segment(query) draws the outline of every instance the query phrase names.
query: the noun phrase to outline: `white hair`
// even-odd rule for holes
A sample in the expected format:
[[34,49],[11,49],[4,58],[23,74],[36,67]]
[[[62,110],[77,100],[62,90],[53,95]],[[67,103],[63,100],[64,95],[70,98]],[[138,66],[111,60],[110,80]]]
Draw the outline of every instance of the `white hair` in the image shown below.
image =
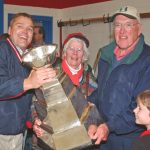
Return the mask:
[[78,41],[82,43],[83,43],[83,49],[84,53],[82,61],[83,62],[87,61],[89,57],[89,51],[84,41],[84,40],[77,38],[73,38],[75,37],[71,38],[70,38],[64,46],[63,51],[63,56],[64,56],[69,45],[71,41]]

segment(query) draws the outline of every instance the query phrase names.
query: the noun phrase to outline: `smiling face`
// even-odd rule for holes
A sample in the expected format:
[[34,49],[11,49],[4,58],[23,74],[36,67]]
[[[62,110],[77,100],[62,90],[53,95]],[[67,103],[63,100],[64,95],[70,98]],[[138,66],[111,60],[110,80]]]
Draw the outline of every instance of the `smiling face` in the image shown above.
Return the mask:
[[68,45],[66,49],[65,55],[64,55],[66,60],[70,67],[75,68],[73,69],[77,69],[82,62],[83,61],[84,51],[83,41],[79,40],[71,40]]
[[8,32],[12,41],[15,45],[16,46],[17,46],[23,50],[27,49],[27,48],[31,42],[32,41],[33,31],[33,23],[31,19],[23,16],[20,16],[16,18],[15,19],[14,21],[9,28]]
[[150,110],[144,105],[143,105],[141,101],[139,101],[136,108],[134,110],[135,118],[136,120],[134,121],[138,124],[144,125],[148,128],[146,129],[150,129]]
[[132,45],[138,38],[141,32],[141,26],[137,20],[135,19],[131,19],[125,16],[121,15],[117,15],[115,18],[114,23],[114,34],[116,42],[119,48],[123,50],[123,49],[127,49],[132,46]]

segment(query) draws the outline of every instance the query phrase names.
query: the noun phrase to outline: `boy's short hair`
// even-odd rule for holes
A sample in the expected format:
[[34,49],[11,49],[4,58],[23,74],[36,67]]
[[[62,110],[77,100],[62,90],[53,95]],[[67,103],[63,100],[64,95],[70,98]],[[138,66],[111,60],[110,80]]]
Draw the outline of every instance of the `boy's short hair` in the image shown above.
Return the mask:
[[150,110],[150,90],[145,90],[145,91],[140,93],[137,97],[137,102],[140,102],[144,105]]

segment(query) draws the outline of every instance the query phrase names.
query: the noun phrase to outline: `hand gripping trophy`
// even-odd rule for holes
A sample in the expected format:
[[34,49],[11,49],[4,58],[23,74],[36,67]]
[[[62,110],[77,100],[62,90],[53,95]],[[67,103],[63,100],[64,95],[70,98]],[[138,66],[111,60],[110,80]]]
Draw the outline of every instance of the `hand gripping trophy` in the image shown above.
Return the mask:
[[[44,130],[44,134],[40,139],[41,143],[43,144],[45,148],[43,149],[56,150],[61,150],[80,149],[87,146],[91,145],[92,143],[89,137],[88,137],[86,129],[84,123],[86,119],[87,119],[91,109],[91,105],[83,106],[82,105],[82,101],[86,101],[84,96],[72,83],[69,77],[63,72],[53,81],[45,84],[41,87],[42,88],[36,90],[42,92],[43,97],[45,97],[41,99],[43,100],[38,102],[38,104],[40,103],[42,107],[35,106],[40,119],[46,123],[41,125],[41,126]],[[45,65],[48,63],[53,64],[56,58],[55,56],[56,52],[56,45],[52,44],[53,45],[46,45],[35,48],[24,54],[23,59],[23,63],[31,67],[40,67]],[[78,102],[80,106],[82,111],[80,117],[78,117],[77,113],[72,103],[72,99],[75,98],[75,94],[76,92],[80,93],[78,97],[76,97],[77,101]]]

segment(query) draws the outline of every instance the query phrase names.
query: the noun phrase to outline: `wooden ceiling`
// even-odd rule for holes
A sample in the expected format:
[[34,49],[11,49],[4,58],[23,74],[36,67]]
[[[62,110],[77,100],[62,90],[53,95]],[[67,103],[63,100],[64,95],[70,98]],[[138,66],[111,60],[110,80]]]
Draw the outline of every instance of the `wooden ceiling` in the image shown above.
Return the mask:
[[4,0],[4,4],[18,5],[25,6],[41,7],[50,8],[56,8],[60,9],[65,8],[77,6],[90,4],[95,3],[103,2],[108,1],[112,1],[110,0]]

